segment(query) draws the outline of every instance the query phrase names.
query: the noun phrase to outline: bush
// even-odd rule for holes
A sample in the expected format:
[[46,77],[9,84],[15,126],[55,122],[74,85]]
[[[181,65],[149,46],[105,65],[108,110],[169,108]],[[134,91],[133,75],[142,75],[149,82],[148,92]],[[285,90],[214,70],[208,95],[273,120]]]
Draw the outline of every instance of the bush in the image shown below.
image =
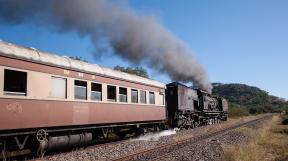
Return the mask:
[[249,111],[250,114],[256,114],[257,113],[257,109],[255,108],[250,108]]
[[115,70],[128,73],[131,74],[132,74],[146,78],[150,78],[149,77],[147,70],[142,67],[134,67],[136,68],[130,67],[126,67],[126,68],[118,65],[114,67],[114,71]]
[[238,117],[245,116],[249,115],[249,112],[247,108],[235,105],[236,104],[229,104],[229,109],[228,111],[229,117]]
[[283,116],[283,119],[282,124],[284,125],[288,125],[288,115],[284,115],[286,116]]
[[[285,99],[274,96],[269,95],[268,92],[267,92],[256,87],[249,86],[244,84],[229,84],[213,83],[213,94],[222,97],[227,98],[228,102],[235,105],[235,107],[244,108],[248,108],[249,113],[252,114],[257,114],[273,112],[288,111],[288,103]],[[241,114],[244,111],[241,111],[243,109],[231,109],[234,110],[240,110],[239,114],[233,112],[235,112],[236,111],[232,111],[236,116]],[[245,110],[244,113],[246,113]]]

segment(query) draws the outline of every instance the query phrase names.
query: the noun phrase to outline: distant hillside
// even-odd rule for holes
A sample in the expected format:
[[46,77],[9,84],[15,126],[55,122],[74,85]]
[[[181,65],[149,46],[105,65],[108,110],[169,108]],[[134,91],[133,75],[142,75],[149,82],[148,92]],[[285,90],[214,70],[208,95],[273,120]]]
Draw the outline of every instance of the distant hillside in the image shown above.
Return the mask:
[[231,111],[229,112],[235,112],[229,114],[236,115],[245,115],[259,113],[269,112],[273,112],[285,110],[288,111],[288,103],[285,99],[274,96],[269,95],[268,92],[267,92],[256,87],[249,86],[244,84],[231,84],[213,83],[213,89],[212,93],[219,96],[223,97],[227,99],[231,107]]

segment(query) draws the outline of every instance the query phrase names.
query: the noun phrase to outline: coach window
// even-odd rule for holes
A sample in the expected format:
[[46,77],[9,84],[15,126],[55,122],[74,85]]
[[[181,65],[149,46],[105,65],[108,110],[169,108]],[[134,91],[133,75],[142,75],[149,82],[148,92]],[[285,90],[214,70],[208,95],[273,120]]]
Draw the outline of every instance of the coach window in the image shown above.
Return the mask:
[[18,71],[6,69],[4,71],[4,93],[5,95],[9,95],[26,96],[27,94],[27,72]]
[[119,87],[119,102],[127,102],[127,88]]
[[74,97],[75,95],[75,99],[79,99],[86,100],[87,98],[87,82],[83,81],[75,80],[74,85],[75,85],[75,89],[74,93],[75,91]]
[[91,100],[95,100],[100,101],[102,100],[102,84],[95,83],[91,83]]
[[107,88],[107,100],[111,102],[116,102],[116,86],[114,86],[108,85]]
[[140,101],[142,104],[146,104],[146,91],[141,90],[140,93]]
[[53,77],[53,76],[51,77],[52,83],[51,96],[54,98],[59,98],[63,99],[67,98],[67,90],[66,92],[67,86],[66,87],[67,80],[65,78]]
[[154,92],[149,92],[149,103],[151,104],[155,104],[155,96]]
[[160,105],[165,105],[165,98],[163,93],[161,93],[159,94],[160,98],[159,96],[159,101]]
[[134,103],[138,103],[138,90],[134,89],[132,89],[131,92],[131,102]]

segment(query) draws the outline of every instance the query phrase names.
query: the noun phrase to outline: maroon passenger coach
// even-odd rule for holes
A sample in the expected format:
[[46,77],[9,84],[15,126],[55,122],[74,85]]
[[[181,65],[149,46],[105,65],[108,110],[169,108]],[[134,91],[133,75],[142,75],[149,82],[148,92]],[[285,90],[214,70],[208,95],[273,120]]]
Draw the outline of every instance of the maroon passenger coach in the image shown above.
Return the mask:
[[49,144],[54,144],[49,141],[61,136],[66,136],[66,132],[69,133],[67,142],[75,141],[79,143],[83,142],[92,140],[100,135],[106,136],[108,132],[115,132],[119,134],[125,134],[125,130],[137,129],[164,124],[166,119],[165,96],[165,84],[154,80],[148,79],[87,63],[82,61],[74,60],[64,56],[59,56],[38,51],[37,49],[17,46],[0,40],[0,146],[6,145],[1,149],[7,149],[10,144],[20,149],[24,149],[28,147],[27,143],[37,139],[40,142],[45,141]]

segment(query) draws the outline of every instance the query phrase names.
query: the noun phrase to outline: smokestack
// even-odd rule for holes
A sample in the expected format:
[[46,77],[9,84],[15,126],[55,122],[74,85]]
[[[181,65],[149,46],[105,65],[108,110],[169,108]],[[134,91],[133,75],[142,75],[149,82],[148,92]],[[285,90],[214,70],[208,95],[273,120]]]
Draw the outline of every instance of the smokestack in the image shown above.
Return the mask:
[[212,87],[208,80],[207,72],[204,69],[193,56],[188,46],[182,41],[177,38],[160,24],[153,16],[141,15],[132,10],[128,5],[118,4],[114,1],[104,0],[87,0],[83,1],[75,0],[43,0],[39,1],[31,0],[0,0],[0,23],[17,25],[18,24],[28,22],[43,26],[58,32],[76,31],[82,36],[88,36],[95,46],[96,51],[94,52],[95,56],[100,56],[97,54],[104,54],[102,49],[111,48],[113,52],[122,58],[133,63],[144,63],[153,69],[161,73],[166,73],[173,80],[187,83],[191,82],[203,90],[211,92]]

